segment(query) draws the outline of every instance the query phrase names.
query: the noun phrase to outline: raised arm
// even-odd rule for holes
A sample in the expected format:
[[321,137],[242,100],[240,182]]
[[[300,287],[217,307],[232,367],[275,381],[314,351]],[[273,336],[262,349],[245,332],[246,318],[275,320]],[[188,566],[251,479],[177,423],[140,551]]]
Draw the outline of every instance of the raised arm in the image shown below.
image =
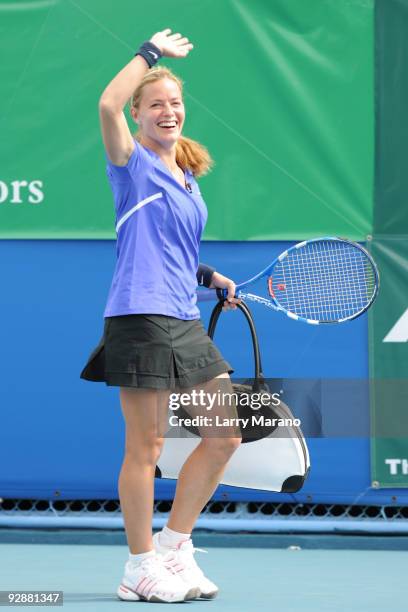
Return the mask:
[[[107,154],[112,163],[119,166],[125,166],[134,148],[134,141],[123,110],[149,68],[149,64],[142,55],[136,55],[114,78],[108,85],[102,94],[99,103],[99,108],[102,136]],[[187,39],[179,34],[171,34],[171,29],[166,29],[153,35],[149,41],[159,50],[160,56],[173,57],[185,57],[194,46]]]

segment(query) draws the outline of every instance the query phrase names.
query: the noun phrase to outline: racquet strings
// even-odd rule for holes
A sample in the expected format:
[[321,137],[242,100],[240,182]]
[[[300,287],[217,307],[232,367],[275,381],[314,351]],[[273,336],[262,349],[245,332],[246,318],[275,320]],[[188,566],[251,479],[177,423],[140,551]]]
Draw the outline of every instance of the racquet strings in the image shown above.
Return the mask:
[[376,276],[372,263],[365,253],[347,242],[323,240],[307,243],[301,247],[288,252],[287,256],[277,263],[272,272],[272,285],[275,299],[286,310],[306,319],[333,322],[352,317],[366,308],[375,296],[376,288]]

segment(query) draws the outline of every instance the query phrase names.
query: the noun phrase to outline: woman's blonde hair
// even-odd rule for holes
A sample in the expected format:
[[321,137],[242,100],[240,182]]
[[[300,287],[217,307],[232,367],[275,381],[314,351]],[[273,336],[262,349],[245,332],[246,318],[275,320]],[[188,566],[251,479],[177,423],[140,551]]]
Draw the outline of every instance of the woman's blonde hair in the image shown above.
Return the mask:
[[[176,162],[183,170],[188,169],[197,177],[202,176],[209,172],[213,164],[213,161],[210,156],[208,151],[204,146],[197,142],[184,136],[180,136],[176,145]],[[130,101],[130,107],[138,110],[141,100],[144,87],[149,84],[166,78],[170,79],[177,83],[182,95],[183,89],[183,83],[181,79],[174,74],[166,67],[159,66],[151,69],[146,73],[141,82],[134,92]],[[135,138],[140,141],[140,135],[137,131]]]

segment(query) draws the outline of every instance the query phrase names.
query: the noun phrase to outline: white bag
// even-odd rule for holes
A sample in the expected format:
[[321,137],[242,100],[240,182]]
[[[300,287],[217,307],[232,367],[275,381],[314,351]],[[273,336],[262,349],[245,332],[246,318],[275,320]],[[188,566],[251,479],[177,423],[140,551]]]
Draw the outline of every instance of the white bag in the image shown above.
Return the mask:
[[[221,484],[288,493],[298,492],[303,485],[310,469],[310,461],[307,445],[299,426],[291,425],[269,427],[265,426],[247,433],[241,429],[243,436],[243,442],[232,456],[222,477]],[[195,428],[187,428],[180,427],[172,430],[171,437],[166,438],[155,476],[163,478],[177,479],[180,469],[189,455],[200,442],[200,437],[194,433]],[[259,345],[251,312],[245,303],[241,302],[238,306],[245,316],[250,326],[254,352],[255,366],[255,377],[251,384],[232,385],[236,394],[270,393],[262,372]],[[292,422],[295,418],[287,406],[281,400],[279,404],[261,408],[265,418],[286,419]],[[218,303],[214,309],[209,323],[208,334],[212,339],[216,324],[222,309],[222,303]],[[243,409],[239,404],[237,408],[240,416]]]

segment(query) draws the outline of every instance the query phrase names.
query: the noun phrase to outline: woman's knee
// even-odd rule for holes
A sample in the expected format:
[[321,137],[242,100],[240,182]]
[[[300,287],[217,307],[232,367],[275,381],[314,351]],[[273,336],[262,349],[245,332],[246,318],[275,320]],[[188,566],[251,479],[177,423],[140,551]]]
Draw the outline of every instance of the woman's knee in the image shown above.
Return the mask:
[[136,441],[127,439],[125,447],[125,459],[138,464],[139,465],[146,465],[155,466],[159,459],[163,448],[164,438],[160,438],[155,436],[150,436]]
[[159,392],[154,390],[146,389],[120,388],[120,394],[121,404],[126,426],[126,432],[125,457],[127,461],[141,465],[156,465],[161,453],[164,442],[164,422],[167,412],[168,393]]

